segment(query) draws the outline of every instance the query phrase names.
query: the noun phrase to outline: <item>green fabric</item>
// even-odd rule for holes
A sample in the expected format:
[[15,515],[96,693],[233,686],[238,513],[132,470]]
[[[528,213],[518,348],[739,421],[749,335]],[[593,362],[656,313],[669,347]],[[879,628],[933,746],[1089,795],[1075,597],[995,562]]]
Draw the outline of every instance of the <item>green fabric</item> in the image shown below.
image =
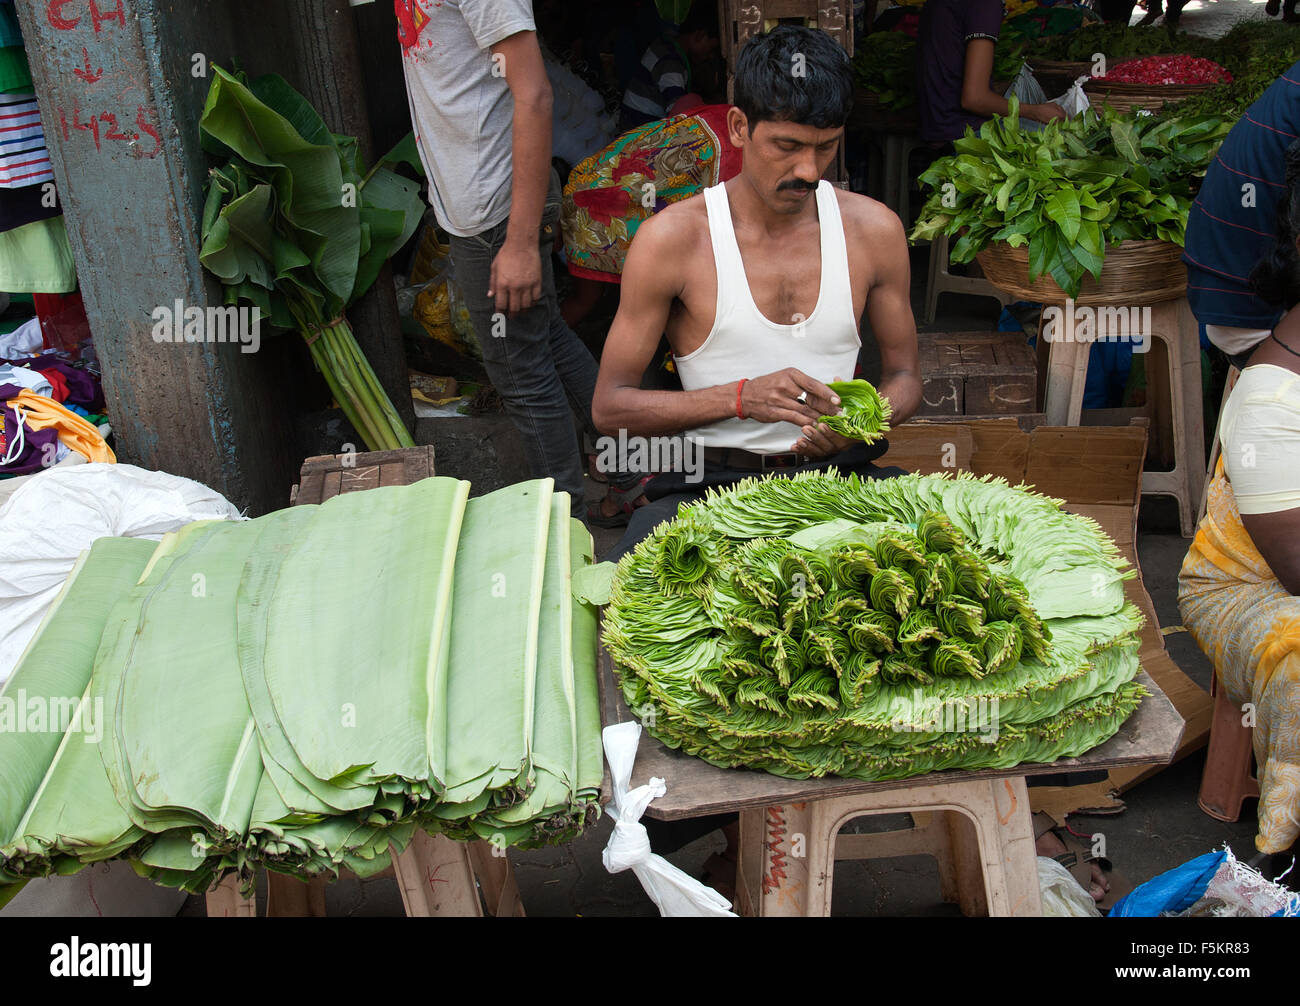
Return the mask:
[[[7,45],[0,49],[0,93],[14,93],[30,91],[34,85],[27,56],[23,45]],[[0,39],[2,39],[2,29],[0,29]]]
[[31,293],[64,294],[73,292],[77,285],[76,270],[63,218],[59,216],[25,225],[0,234],[0,290]]

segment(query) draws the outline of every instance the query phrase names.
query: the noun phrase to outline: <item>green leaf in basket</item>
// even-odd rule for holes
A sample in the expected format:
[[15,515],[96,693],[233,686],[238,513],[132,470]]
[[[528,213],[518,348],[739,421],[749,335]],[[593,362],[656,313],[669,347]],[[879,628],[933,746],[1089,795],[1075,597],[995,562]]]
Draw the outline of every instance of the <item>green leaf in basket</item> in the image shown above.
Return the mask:
[[1045,214],[1059,226],[1067,243],[1073,243],[1078,235],[1081,218],[1080,205],[1077,191],[1071,186],[1064,186],[1056,191],[1048,200],[1045,207]]
[[1031,283],[1035,282],[1044,274],[1048,273],[1057,256],[1058,232],[1055,228],[1044,228],[1032,234],[1030,238],[1028,263],[1029,267],[1029,279]]
[[1117,152],[1134,164],[1139,163],[1143,160],[1134,125],[1130,122],[1120,121],[1114,121],[1109,128]]

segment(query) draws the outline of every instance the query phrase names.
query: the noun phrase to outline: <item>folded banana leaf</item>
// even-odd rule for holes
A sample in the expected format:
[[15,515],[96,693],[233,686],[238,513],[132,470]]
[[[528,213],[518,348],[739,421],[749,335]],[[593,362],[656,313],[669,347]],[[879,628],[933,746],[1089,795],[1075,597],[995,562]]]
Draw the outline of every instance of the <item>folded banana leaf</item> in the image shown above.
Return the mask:
[[572,573],[591,564],[591,536],[568,516],[570,503],[547,479],[526,483],[468,502],[469,484],[442,478],[335,498],[245,522],[191,524],[158,543],[103,539],[82,559],[5,690],[65,700],[95,731],[0,732],[0,756],[14,778],[0,793],[0,903],[28,877],[71,872],[106,858],[125,857],[154,881],[198,892],[232,870],[247,880],[260,867],[306,876],[379,873],[421,825],[464,839],[485,837],[502,844],[536,845],[575,836],[596,817],[602,772],[596,687],[594,610],[572,599]]

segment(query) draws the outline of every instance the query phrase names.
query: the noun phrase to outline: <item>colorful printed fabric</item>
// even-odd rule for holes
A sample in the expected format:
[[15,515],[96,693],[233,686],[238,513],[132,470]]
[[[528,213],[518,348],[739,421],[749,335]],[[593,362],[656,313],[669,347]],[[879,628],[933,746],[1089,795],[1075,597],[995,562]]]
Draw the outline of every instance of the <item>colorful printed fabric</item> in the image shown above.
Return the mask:
[[699,107],[689,114],[660,119],[623,134],[603,150],[575,166],[564,189],[561,217],[567,266],[575,276],[619,283],[627,249],[641,222],[671,203],[678,202],[739,173],[742,154],[725,139],[727,104]]
[[1209,507],[1181,569],[1179,599],[1183,621],[1203,651],[1211,658],[1219,681],[1232,703],[1253,703],[1255,710],[1254,745],[1261,795],[1258,810],[1257,850],[1273,853],[1287,850],[1300,835],[1300,599],[1282,586],[1255,547],[1243,525],[1221,458],[1209,491]]

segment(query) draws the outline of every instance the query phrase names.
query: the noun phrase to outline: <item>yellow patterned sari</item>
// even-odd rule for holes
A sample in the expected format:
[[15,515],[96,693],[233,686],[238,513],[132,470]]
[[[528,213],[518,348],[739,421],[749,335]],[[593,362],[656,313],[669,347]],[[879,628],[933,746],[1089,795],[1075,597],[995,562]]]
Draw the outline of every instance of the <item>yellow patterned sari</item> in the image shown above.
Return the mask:
[[1255,720],[1253,740],[1261,791],[1256,846],[1262,853],[1288,850],[1300,834],[1300,599],[1282,586],[1252,542],[1242,522],[1221,458],[1209,491],[1209,506],[1180,572],[1179,602],[1184,623],[1213,663],[1219,681],[1233,703],[1253,703]]

